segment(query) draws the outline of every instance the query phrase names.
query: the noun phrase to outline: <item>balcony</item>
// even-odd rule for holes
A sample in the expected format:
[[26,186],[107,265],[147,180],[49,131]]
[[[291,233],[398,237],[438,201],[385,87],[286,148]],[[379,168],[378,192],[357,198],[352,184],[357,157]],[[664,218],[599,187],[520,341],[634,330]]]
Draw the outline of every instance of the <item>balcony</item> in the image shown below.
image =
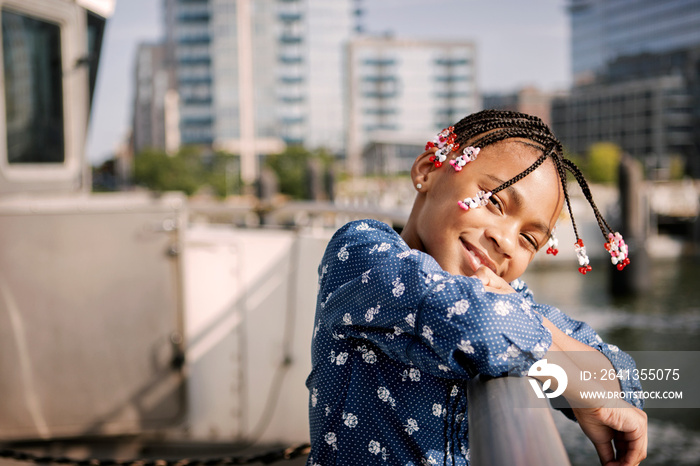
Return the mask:
[[288,23],[300,21],[302,20],[303,16],[301,13],[295,12],[280,12],[278,15],[278,19],[283,22]]
[[362,61],[364,65],[380,67],[387,66],[392,66],[396,64],[396,60],[392,58],[368,58]]
[[207,65],[211,65],[211,56],[190,56],[188,57],[182,57],[178,58],[178,64],[188,66]]
[[302,64],[303,62],[303,58],[302,56],[292,55],[279,55],[278,58],[278,62],[283,64],[290,65]]
[[209,22],[211,14],[207,11],[200,12],[190,12],[182,13],[177,16],[177,21],[183,23],[196,23]]
[[182,37],[178,38],[177,43],[181,45],[194,45],[209,44],[211,41],[211,36],[208,34],[202,34],[200,35],[195,35]]
[[279,39],[278,39],[280,43],[287,45],[294,45],[301,44],[303,41],[303,36],[295,34],[285,33],[281,35],[280,35]]
[[465,58],[439,58],[435,60],[435,64],[441,66],[463,66],[469,64],[469,60]]
[[378,83],[387,82],[395,82],[398,80],[396,76],[390,75],[371,75],[373,76],[367,75],[369,76],[364,76],[363,75],[362,80],[366,82]]
[[305,79],[304,78],[303,76],[281,76],[280,75],[279,80],[280,83],[288,85],[299,84],[303,83]]

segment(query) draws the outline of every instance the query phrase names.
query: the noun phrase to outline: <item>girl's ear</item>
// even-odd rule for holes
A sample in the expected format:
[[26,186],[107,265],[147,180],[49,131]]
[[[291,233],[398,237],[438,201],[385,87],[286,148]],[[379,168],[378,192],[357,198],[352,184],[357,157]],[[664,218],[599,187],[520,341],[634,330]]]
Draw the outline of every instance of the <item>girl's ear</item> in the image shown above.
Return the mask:
[[417,157],[412,166],[411,171],[411,177],[414,186],[421,184],[423,188],[427,188],[429,184],[434,176],[432,176],[433,172],[436,168],[434,164],[429,158],[434,155],[437,150],[436,148],[431,148]]

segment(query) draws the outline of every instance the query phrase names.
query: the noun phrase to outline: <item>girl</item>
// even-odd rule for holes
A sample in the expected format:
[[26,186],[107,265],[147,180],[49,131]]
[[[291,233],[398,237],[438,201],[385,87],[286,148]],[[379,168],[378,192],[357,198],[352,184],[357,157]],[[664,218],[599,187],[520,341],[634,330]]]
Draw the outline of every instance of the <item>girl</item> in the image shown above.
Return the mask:
[[[621,268],[628,263],[624,241],[609,228],[593,202],[585,181],[576,167],[562,156],[561,145],[539,118],[512,112],[483,111],[469,116],[438,135],[415,161],[410,175],[418,194],[401,237],[385,224],[371,220],[351,222],[340,229],[330,241],[319,269],[319,290],[312,348],[312,371],[306,383],[310,391],[311,452],[308,465],[359,464],[469,464],[468,428],[467,415],[466,381],[477,374],[497,376],[509,373],[524,374],[541,357],[556,360],[586,351],[587,359],[576,357],[572,363],[582,370],[589,366],[634,369],[633,360],[612,345],[606,345],[587,324],[575,321],[554,308],[536,303],[520,277],[538,250],[547,244],[562,207],[569,202],[565,183],[567,170],[574,174],[591,204],[614,261]],[[646,417],[640,409],[621,401],[601,407],[578,407],[572,412],[595,446],[603,464],[636,464],[646,456]],[[577,240],[576,249],[582,274],[591,270],[585,250],[572,219]],[[610,382],[606,389],[629,391],[640,389],[634,381]],[[575,389],[563,392],[569,402],[579,401]],[[630,409],[613,409],[622,405]]]

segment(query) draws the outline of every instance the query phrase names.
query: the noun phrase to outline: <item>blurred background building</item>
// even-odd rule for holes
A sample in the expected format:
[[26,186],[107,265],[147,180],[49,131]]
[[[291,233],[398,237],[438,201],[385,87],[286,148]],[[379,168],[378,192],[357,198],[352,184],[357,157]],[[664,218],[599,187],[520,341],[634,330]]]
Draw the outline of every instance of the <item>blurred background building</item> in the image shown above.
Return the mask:
[[[476,85],[475,45],[471,42],[405,41],[384,37],[366,37],[362,32],[362,7],[359,0],[164,0],[165,36],[161,44],[141,44],[136,59],[133,142],[135,155],[146,148],[166,149],[166,140],[180,145],[197,145],[236,154],[253,151],[252,157],[282,151],[286,145],[299,145],[312,150],[321,148],[347,161],[346,169],[354,174],[403,170],[414,159],[416,147],[422,146],[427,135],[482,107]],[[405,162],[379,166],[373,163],[378,150],[388,149]],[[167,124],[176,115],[178,125]]]
[[552,127],[570,152],[581,154],[594,142],[607,141],[618,144],[624,151],[644,161],[649,173],[666,173],[673,158],[682,158],[686,173],[696,177],[700,176],[700,3],[692,0],[671,0],[660,2],[649,0],[621,0],[614,2],[599,0],[572,0],[569,5],[571,22],[572,66],[574,85],[569,96],[554,99],[552,106]]
[[349,45],[348,72],[349,99],[348,106],[349,119],[347,142],[348,169],[352,174],[371,173],[407,173],[417,154],[422,152],[427,134],[432,130],[438,131],[454,123],[464,116],[481,108],[476,82],[475,47],[471,42],[451,42],[400,40],[387,37],[375,38],[354,39]]

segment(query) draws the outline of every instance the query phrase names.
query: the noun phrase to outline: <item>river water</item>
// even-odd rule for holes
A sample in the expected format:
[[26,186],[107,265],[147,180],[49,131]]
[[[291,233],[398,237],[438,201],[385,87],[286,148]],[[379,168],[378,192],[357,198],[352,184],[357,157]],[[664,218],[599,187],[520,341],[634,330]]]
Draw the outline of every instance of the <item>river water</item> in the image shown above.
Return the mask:
[[[523,277],[534,292],[536,301],[556,306],[572,317],[589,323],[606,342],[615,344],[625,351],[699,351],[700,356],[700,258],[685,258],[676,260],[653,262],[648,269],[650,286],[638,296],[626,297],[615,296],[610,290],[611,273],[619,273],[608,263],[593,263],[594,270],[585,276],[578,274],[574,263],[569,268],[559,265],[532,267]],[[700,409],[649,409],[649,440],[648,457],[643,465],[700,465]],[[573,465],[580,466],[599,464],[595,450],[576,424],[556,413],[555,418]],[[692,365],[700,368],[700,359]],[[697,395],[683,392],[685,397]]]

